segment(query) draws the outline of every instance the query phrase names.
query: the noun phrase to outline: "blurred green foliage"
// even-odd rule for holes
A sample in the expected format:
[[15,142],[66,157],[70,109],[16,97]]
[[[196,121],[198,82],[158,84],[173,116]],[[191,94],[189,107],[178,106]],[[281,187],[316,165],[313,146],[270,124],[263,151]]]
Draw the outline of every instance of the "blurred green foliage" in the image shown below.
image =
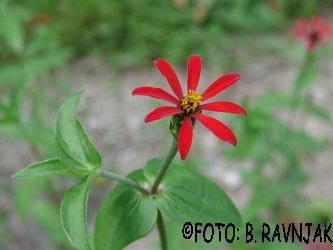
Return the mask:
[[[0,64],[0,132],[10,137],[23,139],[34,146],[40,145],[49,152],[53,151],[52,147],[53,141],[51,128],[46,121],[48,113],[50,107],[56,103],[54,98],[50,98],[46,92],[47,88],[45,84],[50,83],[56,90],[61,85],[54,80],[53,71],[56,69],[64,69],[70,56],[70,51],[59,46],[57,34],[54,30],[42,26],[34,27],[30,29],[26,26],[26,21],[29,15],[29,10],[12,8],[3,1],[0,5],[0,47],[1,51]],[[44,88],[38,88],[42,81]]]
[[[328,0],[323,3],[316,0],[297,0],[293,1],[285,0],[151,0],[142,1],[138,0],[109,1],[105,0],[82,0],[38,1],[16,0],[10,3],[11,8],[25,10],[26,24],[29,27],[42,24],[52,28],[58,37],[61,46],[73,48],[75,56],[82,56],[92,54],[105,55],[112,66],[119,67],[142,67],[159,57],[167,58],[172,63],[186,62],[189,54],[200,54],[203,58],[211,55],[216,50],[220,50],[226,47],[230,35],[251,34],[260,32],[275,31],[288,27],[290,20],[300,16],[310,16],[316,12],[321,12],[333,6],[333,0]],[[11,45],[18,48],[22,42],[17,41]]]

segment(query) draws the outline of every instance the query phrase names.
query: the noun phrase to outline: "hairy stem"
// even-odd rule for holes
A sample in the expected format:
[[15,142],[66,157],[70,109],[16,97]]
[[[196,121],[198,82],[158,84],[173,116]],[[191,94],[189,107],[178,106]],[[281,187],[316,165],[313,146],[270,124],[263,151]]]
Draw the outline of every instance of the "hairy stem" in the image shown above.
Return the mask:
[[145,195],[149,196],[149,191],[145,189],[140,185],[136,182],[126,177],[104,170],[100,170],[100,172],[96,175],[98,176],[114,180],[121,182],[136,189]]
[[161,247],[162,250],[166,250],[168,249],[167,245],[166,234],[165,227],[162,215],[160,211],[158,209],[157,223],[159,234],[160,235]]
[[172,144],[168,153],[164,161],[153,185],[151,190],[151,194],[156,194],[157,192],[158,187],[164,176],[168,168],[174,157],[178,151],[178,142],[174,139],[173,138]]

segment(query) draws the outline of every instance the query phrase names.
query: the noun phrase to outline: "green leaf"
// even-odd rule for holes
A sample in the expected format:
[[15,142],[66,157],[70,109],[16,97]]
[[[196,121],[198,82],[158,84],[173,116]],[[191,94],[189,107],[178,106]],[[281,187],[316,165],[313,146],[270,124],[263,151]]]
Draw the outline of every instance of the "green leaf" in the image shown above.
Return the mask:
[[333,123],[330,114],[323,109],[312,104],[311,101],[306,99],[300,106],[298,99],[292,100],[292,96],[288,96],[278,92],[268,92],[258,98],[253,108],[256,112],[262,112],[266,114],[271,114],[274,112],[274,108],[276,108],[280,106],[288,109],[297,110],[300,108],[305,112],[309,114],[313,115],[331,124]]
[[61,223],[67,237],[70,241],[76,248],[81,250],[92,249],[88,238],[87,227],[87,205],[88,195],[93,177],[93,173],[84,178],[66,192],[61,203],[60,214]]
[[274,108],[281,106],[289,108],[291,104],[291,98],[288,96],[284,94],[277,92],[268,92],[263,95],[259,96],[256,101],[252,108],[253,110],[257,112],[261,112],[267,114],[271,114],[274,110]]
[[29,63],[25,64],[25,71],[35,75],[41,74],[50,70],[54,68],[60,68],[65,66],[66,62],[69,57],[69,51],[65,50],[56,50],[58,51],[53,51],[48,53],[44,51],[44,55],[39,57],[34,56],[30,60],[29,58]]
[[18,79],[18,81],[14,84],[16,84],[11,95],[10,106],[11,112],[15,117],[19,117],[20,111],[21,111],[24,99],[26,96],[29,88],[33,82],[33,80],[30,74],[27,73],[23,79]]
[[6,7],[8,6],[4,6],[4,8],[0,10],[0,36],[2,40],[4,40],[13,52],[18,54],[23,50],[24,46],[24,32],[22,19],[9,8]]
[[[97,215],[95,231],[95,245],[97,250],[107,250],[111,249],[115,250],[122,249],[127,245],[132,242],[147,235],[153,227],[157,218],[157,208],[153,198],[144,195],[138,191],[120,182],[109,194],[103,203]],[[148,186],[148,182],[145,179],[142,170],[136,170],[127,177],[133,180],[144,186]]]
[[[232,223],[235,225],[241,225],[241,219],[239,213],[233,204],[227,196],[216,184],[197,173],[188,169],[172,164],[171,164],[159,187],[160,193],[154,197],[157,204],[157,206],[165,216],[172,220],[176,221],[182,224],[186,222],[197,222],[199,221],[203,223],[210,222]],[[145,165],[144,173],[148,181],[152,184],[156,177],[162,162],[160,159],[152,159]]]
[[325,110],[321,108],[316,106],[313,104],[308,100],[306,100],[301,108],[302,108],[303,111],[307,113],[315,116],[331,125],[333,124],[333,121],[331,115]]
[[51,157],[55,155],[53,128],[45,124],[37,122],[21,121],[0,120],[0,134],[4,134],[7,137],[14,139],[22,139],[26,142],[34,146],[38,146],[42,148],[45,153]]
[[324,142],[313,137],[303,131],[296,131],[298,132],[294,133],[295,139],[294,138],[295,141],[301,149],[305,150],[312,153],[318,153],[325,149]]
[[55,122],[55,143],[59,158],[77,174],[82,175],[87,175],[100,166],[101,162],[101,158],[99,153],[93,145],[86,132],[83,126],[77,118],[76,113],[80,98],[83,92],[78,92],[70,97],[62,106],[58,111]]
[[306,59],[303,66],[302,67],[299,75],[294,84],[295,91],[298,93],[299,93],[310,86],[312,84],[315,82],[315,78],[316,78],[318,74],[318,70],[315,68],[314,67],[315,58],[313,54],[311,53],[307,53],[306,55]]
[[12,176],[12,177],[17,178],[28,178],[42,176],[54,174],[72,174],[73,172],[66,166],[61,162],[59,158],[51,158],[53,159],[48,159],[43,161],[32,164],[22,170],[13,175]]
[[12,82],[18,81],[16,80],[21,77],[22,73],[22,71],[21,67],[15,64],[11,64],[7,63],[6,65],[2,65],[1,69],[0,70],[0,86],[3,85],[12,85]]

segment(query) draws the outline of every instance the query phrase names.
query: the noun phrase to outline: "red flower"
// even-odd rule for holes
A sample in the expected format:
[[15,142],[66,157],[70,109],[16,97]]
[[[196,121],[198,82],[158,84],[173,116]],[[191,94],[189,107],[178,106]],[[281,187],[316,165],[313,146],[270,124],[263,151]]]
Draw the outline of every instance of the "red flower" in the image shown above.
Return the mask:
[[231,102],[213,102],[204,104],[200,104],[218,94],[236,82],[241,78],[238,74],[231,74],[220,77],[214,82],[200,95],[197,89],[201,71],[201,60],[199,55],[192,55],[189,59],[188,63],[187,82],[187,93],[184,95],[180,83],[174,71],[168,63],[162,59],[158,59],[154,62],[161,74],[165,77],[176,96],[176,98],[162,89],[153,87],[140,87],[135,89],[132,93],[134,95],[142,95],[168,101],[176,106],[164,106],[157,108],[147,115],[145,119],[146,123],[160,119],[167,116],[181,116],[178,138],[178,147],[182,161],[186,158],[192,143],[193,131],[193,126],[196,119],[215,134],[219,138],[236,146],[237,141],[235,136],[231,130],[225,125],[219,121],[211,117],[202,114],[203,110],[211,111],[232,113],[236,114],[247,115],[245,110],[241,107]]
[[301,39],[305,39],[307,43],[307,50],[310,54],[312,52],[317,44],[325,45],[326,42],[329,37],[332,33],[331,32],[330,23],[321,18],[319,15],[315,15],[308,21],[303,18],[298,19],[294,28],[294,33],[297,38]]

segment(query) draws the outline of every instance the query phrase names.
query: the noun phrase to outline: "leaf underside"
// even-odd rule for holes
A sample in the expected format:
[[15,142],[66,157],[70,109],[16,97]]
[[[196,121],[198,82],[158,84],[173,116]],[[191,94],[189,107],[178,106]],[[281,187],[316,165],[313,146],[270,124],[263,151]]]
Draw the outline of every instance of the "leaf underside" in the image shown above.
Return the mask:
[[[122,249],[127,245],[134,241],[147,235],[151,230],[156,222],[157,214],[156,204],[153,198],[144,195],[133,188],[119,182],[109,194],[102,204],[97,216],[95,230],[95,247],[99,250],[107,250],[111,249],[115,250]],[[136,170],[129,175],[128,177],[143,185],[148,182],[144,179],[143,170]]]
[[92,249],[91,245],[88,238],[87,227],[87,207],[88,195],[93,177],[93,174],[92,174],[85,177],[74,186],[67,191],[64,196],[61,204],[60,213],[60,217],[63,229],[67,237],[73,245],[78,249],[87,250]]

